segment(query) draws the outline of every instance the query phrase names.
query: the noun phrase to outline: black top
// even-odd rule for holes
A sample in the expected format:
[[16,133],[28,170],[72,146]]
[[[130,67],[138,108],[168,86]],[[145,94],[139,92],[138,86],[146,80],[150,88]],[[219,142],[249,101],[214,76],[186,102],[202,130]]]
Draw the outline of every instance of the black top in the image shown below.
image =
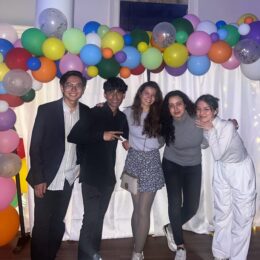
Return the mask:
[[105,131],[123,131],[123,138],[128,138],[128,126],[125,114],[119,110],[114,116],[106,102],[102,107],[95,107],[90,110],[90,117],[81,118],[75,125],[68,136],[68,141],[78,144],[80,152],[79,157],[78,155],[80,166],[80,182],[85,182],[90,185],[101,188],[103,187],[115,185],[116,182],[114,166],[115,167],[117,140],[111,141],[103,141],[103,135]]

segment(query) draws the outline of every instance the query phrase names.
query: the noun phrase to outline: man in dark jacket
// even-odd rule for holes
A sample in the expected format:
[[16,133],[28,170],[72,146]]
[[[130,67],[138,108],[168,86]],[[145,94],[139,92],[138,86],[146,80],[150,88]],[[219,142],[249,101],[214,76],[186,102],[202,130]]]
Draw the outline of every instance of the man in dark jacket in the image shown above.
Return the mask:
[[79,102],[80,97],[83,95],[86,84],[86,80],[79,71],[69,71],[60,77],[60,87],[63,95],[62,99],[39,106],[33,129],[30,150],[30,155],[31,167],[28,174],[27,180],[34,190],[35,195],[34,226],[32,231],[31,252],[31,259],[36,260],[54,260],[60,246],[65,229],[64,219],[68,206],[72,191],[73,183],[78,174],[79,168],[76,164],[77,157],[76,154],[76,145],[67,142],[66,137],[75,123],[82,117],[87,118],[90,112],[88,107]]
[[126,138],[128,137],[128,128],[126,116],[118,109],[124,99],[127,86],[121,78],[110,78],[104,84],[104,94],[106,101],[103,106],[91,108],[91,120],[82,117],[74,127],[68,137],[68,141],[80,145],[81,150],[80,161],[80,181],[82,184],[82,191],[84,207],[84,211],[83,222],[80,234],[78,253],[78,260],[88,260],[101,259],[99,253],[102,236],[103,221],[116,182],[114,166],[115,168],[117,142],[121,135]]

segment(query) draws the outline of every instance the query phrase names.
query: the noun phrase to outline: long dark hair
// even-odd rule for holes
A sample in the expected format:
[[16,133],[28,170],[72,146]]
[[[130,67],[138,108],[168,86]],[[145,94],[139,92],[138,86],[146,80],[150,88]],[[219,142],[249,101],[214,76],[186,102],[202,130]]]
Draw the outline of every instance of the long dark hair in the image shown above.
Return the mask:
[[169,92],[165,97],[163,101],[161,117],[161,134],[164,138],[167,146],[168,144],[169,146],[170,142],[175,142],[175,129],[173,124],[173,120],[174,120],[170,113],[169,108],[169,99],[172,97],[176,96],[180,97],[183,101],[185,108],[187,112],[191,117],[195,116],[195,106],[194,104],[189,98],[186,94],[181,91],[177,90],[176,90]]
[[160,117],[162,102],[163,100],[162,93],[159,86],[156,82],[152,81],[148,81],[148,82],[143,83],[139,88],[136,94],[132,105],[131,108],[133,112],[133,116],[134,124],[139,125],[140,125],[141,113],[142,113],[141,100],[141,95],[143,92],[147,87],[154,88],[156,91],[155,99],[154,103],[150,106],[149,112],[144,121],[143,134],[145,134],[149,137],[155,137],[159,135],[160,135]]

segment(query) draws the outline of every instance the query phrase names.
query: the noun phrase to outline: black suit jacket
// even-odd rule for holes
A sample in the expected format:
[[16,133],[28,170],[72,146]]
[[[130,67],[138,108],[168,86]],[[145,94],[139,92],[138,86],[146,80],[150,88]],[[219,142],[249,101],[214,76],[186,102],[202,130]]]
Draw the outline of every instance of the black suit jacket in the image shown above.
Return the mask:
[[[45,104],[38,107],[38,109],[33,129],[30,148],[30,157],[31,167],[28,174],[27,179],[28,183],[33,187],[35,185],[46,182],[48,186],[52,182],[56,175],[62,161],[63,156],[65,151],[65,131],[64,120],[63,103],[63,99],[61,99],[56,101]],[[79,111],[80,117],[87,117],[90,110],[86,105],[79,103]]]

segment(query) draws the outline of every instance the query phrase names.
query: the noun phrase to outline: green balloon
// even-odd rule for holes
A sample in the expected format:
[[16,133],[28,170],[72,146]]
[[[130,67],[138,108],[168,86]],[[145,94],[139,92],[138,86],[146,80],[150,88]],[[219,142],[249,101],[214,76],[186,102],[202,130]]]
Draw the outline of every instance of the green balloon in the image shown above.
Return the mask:
[[188,37],[188,36],[187,32],[183,31],[178,31],[176,34],[176,42],[183,44],[187,41]]
[[240,35],[237,28],[235,26],[231,25],[226,25],[221,28],[224,29],[228,32],[227,37],[223,40],[228,43],[231,47],[236,45],[238,42],[240,38]]
[[109,27],[105,25],[100,25],[97,32],[101,39],[103,38],[105,34],[109,31]]
[[34,89],[30,89],[26,94],[20,97],[24,102],[28,102],[32,101],[35,97],[35,90]]
[[15,207],[19,206],[18,205],[17,192],[13,199],[11,203],[11,206]]
[[148,33],[145,31],[140,29],[136,29],[134,30],[130,33],[130,34],[132,38],[132,45],[137,48],[138,44],[141,42],[146,42],[148,45],[150,40]]
[[183,18],[177,18],[172,21],[172,25],[175,27],[176,31],[177,34],[179,31],[183,31],[187,33],[188,35],[188,36],[194,31],[192,23],[188,20]]
[[43,43],[47,38],[45,34],[39,29],[35,28],[28,28],[30,29],[25,30],[22,35],[21,38],[21,42],[23,47],[31,53],[37,56],[43,56],[42,47]]
[[149,48],[143,53],[141,58],[141,62],[144,67],[149,70],[154,70],[158,68],[159,68],[162,63],[163,59],[162,54],[157,48],[150,47],[152,48]]
[[102,58],[101,62],[99,62],[97,66],[99,71],[99,74],[102,78],[107,79],[112,77],[116,77],[119,73],[120,69],[120,65],[119,64],[114,58],[106,59]]

